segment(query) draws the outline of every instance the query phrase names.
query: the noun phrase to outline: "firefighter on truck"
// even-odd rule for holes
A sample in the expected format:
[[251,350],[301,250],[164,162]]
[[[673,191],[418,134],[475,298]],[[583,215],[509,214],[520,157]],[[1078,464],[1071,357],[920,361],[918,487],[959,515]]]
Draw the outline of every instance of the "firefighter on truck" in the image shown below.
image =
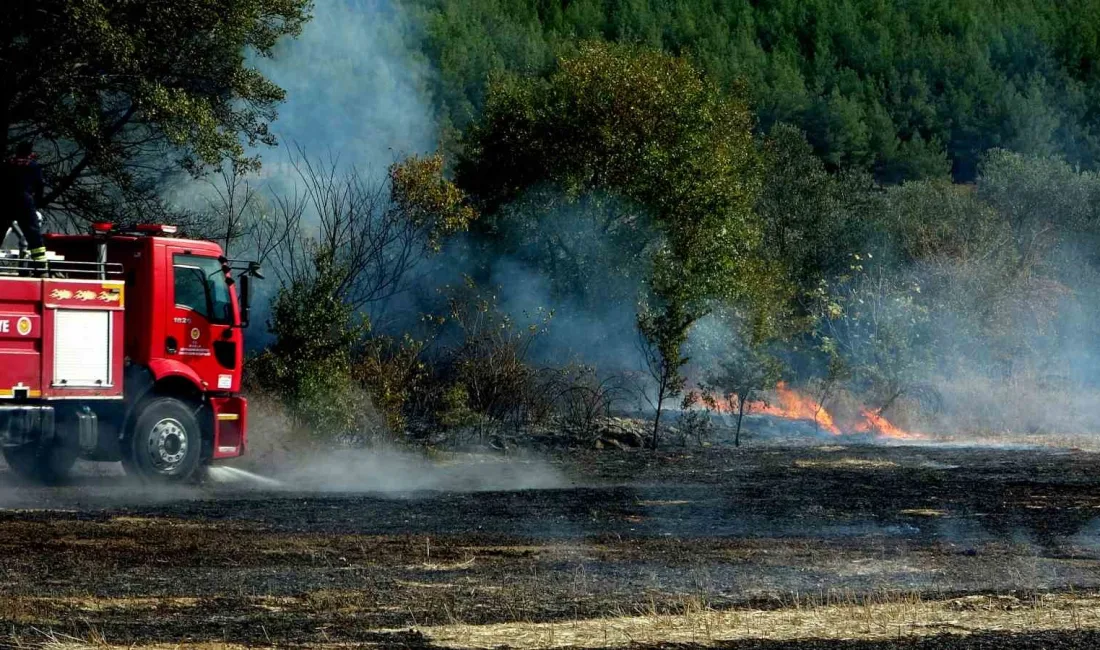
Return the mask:
[[4,208],[8,210],[19,227],[26,242],[26,246],[33,261],[40,262],[46,258],[46,250],[41,232],[37,209],[43,205],[44,181],[42,170],[33,151],[33,144],[29,142],[21,142],[17,145],[15,156],[5,161],[2,172],[2,199]]
[[[127,472],[144,480],[183,481],[199,476],[202,468],[221,459],[241,456],[247,448],[247,401],[240,395],[244,329],[249,323],[251,278],[262,278],[257,263],[228,260],[217,243],[176,237],[176,227],[144,224],[122,226],[102,222],[82,235],[45,234],[38,257],[46,271],[33,278],[25,274],[26,258],[0,251],[0,449],[10,471],[26,479],[49,482],[63,481],[78,458],[122,463]],[[16,212],[12,220],[25,220],[28,203],[3,206]]]

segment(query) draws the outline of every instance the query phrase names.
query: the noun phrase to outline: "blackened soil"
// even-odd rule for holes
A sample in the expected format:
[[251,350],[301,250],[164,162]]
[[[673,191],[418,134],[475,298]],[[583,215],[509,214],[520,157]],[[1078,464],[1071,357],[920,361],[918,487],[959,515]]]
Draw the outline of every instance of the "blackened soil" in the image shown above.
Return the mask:
[[[46,629],[83,638],[94,632],[114,644],[205,641],[253,644],[358,643],[383,647],[426,647],[429,642],[411,629],[458,622],[554,621],[649,612],[678,612],[687,598],[714,607],[786,607],[794,595],[921,593],[927,599],[974,593],[1029,593],[1100,588],[1100,455],[1076,452],[921,447],[817,447],[693,450],[678,452],[584,452],[549,459],[564,478],[554,489],[495,491],[386,493],[298,492],[240,483],[153,491],[110,477],[86,477],[65,488],[25,487],[0,473],[0,626],[21,640]],[[873,647],[924,648],[1029,648],[1100,647],[1093,631],[932,637]],[[736,648],[871,648],[855,642],[735,643]]]
[[1050,650],[1100,648],[1100,634],[1093,632],[1039,632],[1035,633],[1002,633],[973,635],[964,637],[953,635],[942,635],[893,641],[855,641],[809,640],[788,642],[764,641],[720,642],[712,645],[682,644],[636,645],[631,648],[644,648],[648,650],[700,650],[704,648],[724,648],[740,650],[941,650]]

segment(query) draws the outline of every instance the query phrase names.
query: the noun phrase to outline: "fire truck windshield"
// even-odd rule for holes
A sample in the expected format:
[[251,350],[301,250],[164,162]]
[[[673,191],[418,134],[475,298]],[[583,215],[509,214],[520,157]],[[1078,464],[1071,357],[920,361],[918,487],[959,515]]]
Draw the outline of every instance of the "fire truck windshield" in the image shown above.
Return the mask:
[[221,324],[232,324],[232,312],[229,291],[220,262],[214,258],[183,254],[176,254],[173,263],[175,300],[177,306],[187,308],[206,318],[210,323]]

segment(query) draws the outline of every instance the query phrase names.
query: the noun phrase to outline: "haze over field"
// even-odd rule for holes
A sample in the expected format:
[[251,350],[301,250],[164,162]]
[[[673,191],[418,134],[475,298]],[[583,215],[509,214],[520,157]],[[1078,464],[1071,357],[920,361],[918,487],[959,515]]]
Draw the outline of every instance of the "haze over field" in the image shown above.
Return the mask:
[[[729,0],[177,0],[8,0],[0,27],[0,107],[6,156],[31,143],[46,173],[40,204],[51,229],[85,231],[89,222],[176,223],[188,238],[213,240],[232,258],[233,286],[259,292],[247,336],[218,277],[227,272],[210,242],[184,244],[199,269],[166,254],[120,256],[128,285],[114,312],[153,333],[107,344],[103,369],[113,400],[50,402],[22,383],[6,392],[0,422],[0,648],[398,647],[424,650],[493,647],[840,649],[1100,648],[1100,0]],[[43,365],[61,357],[46,335],[2,342],[13,358],[37,345]],[[140,268],[172,287],[141,295]],[[46,289],[23,301],[47,322]],[[191,281],[194,303],[179,304],[181,278]],[[161,238],[132,244],[172,251]],[[4,279],[25,294],[33,279]]]
[[[79,101],[45,70],[36,92],[10,98],[9,145],[33,132],[49,177],[47,214],[57,227],[109,214],[176,220],[195,236],[210,236],[273,270],[250,340],[250,387],[284,406],[299,428],[333,439],[423,440],[423,432],[515,431],[588,413],[572,430],[589,442],[598,436],[592,412],[700,409],[741,414],[740,401],[763,413],[794,393],[846,430],[1036,434],[1096,430],[1097,242],[1100,143],[1098,54],[1091,29],[1095,0],[1041,7],[1025,2],[885,5],[869,2],[688,3],[672,11],[659,3],[576,2],[553,6],[520,0],[252,0],[247,9],[218,18],[236,29],[211,32],[200,7],[169,16],[117,12],[104,22],[58,10],[71,23],[27,20],[43,50],[67,28],[82,35],[69,57],[141,72],[113,77]],[[205,52],[189,64],[208,78],[196,84],[166,52]],[[145,53],[103,59],[100,40]],[[99,110],[101,126],[121,116],[115,131],[77,118]],[[56,105],[59,115],[36,115],[36,105]]]

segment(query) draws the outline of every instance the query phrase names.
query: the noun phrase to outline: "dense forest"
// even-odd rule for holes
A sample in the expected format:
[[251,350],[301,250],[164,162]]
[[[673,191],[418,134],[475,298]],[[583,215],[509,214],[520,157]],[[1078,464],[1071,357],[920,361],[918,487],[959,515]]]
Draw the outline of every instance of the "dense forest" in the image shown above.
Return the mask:
[[[393,9],[408,14],[404,41],[438,121],[439,152],[409,152],[379,176],[297,141],[276,185],[256,152],[273,144],[284,91],[250,64],[273,55],[334,3],[279,0],[184,2],[167,14],[130,2],[18,2],[3,43],[5,149],[30,138],[47,168],[47,215],[56,228],[76,228],[107,213],[168,218],[272,269],[273,285],[265,337],[248,362],[251,391],[283,409],[298,428],[324,444],[336,438],[435,441],[448,436],[518,436],[539,426],[583,442],[600,436],[600,418],[620,409],[655,413],[649,444],[661,441],[663,412],[738,411],[783,381],[827,406],[844,428],[867,413],[917,428],[1030,431],[1095,428],[1097,339],[1100,335],[1100,70],[1100,1],[739,2],[406,0]],[[208,191],[201,209],[167,200],[181,173]]]
[[1100,3],[1090,0],[1061,2],[969,0],[960,1],[784,0],[719,2],[647,0],[576,0],[568,2],[517,0],[407,0],[422,16],[424,50],[438,71],[433,90],[448,126],[460,131],[477,118],[484,106],[490,75],[503,71],[541,75],[553,68],[557,58],[587,39],[636,44],[688,57],[723,88],[744,87],[763,133],[779,122],[798,125],[830,168],[861,167],[887,182],[951,175],[959,182],[974,180],[983,152],[999,147],[1031,155],[1060,155],[1072,164],[1092,169],[1100,153],[1100,69]]

